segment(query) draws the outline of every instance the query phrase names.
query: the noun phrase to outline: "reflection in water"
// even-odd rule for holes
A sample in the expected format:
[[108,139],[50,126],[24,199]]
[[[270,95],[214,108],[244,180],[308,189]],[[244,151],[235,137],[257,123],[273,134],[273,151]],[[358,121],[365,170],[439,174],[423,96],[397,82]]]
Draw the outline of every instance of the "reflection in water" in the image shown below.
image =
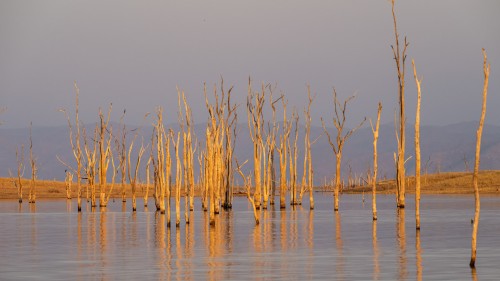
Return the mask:
[[280,209],[280,230],[281,246],[281,250],[282,252],[286,252],[287,250],[287,240],[288,242],[287,235],[287,212],[284,210],[286,209]]
[[[78,212],[77,215],[77,258],[78,260],[82,260],[83,250],[84,249],[82,233],[83,232],[82,227],[82,212]],[[84,270],[83,269],[79,267],[79,273],[81,274],[81,272],[80,270]]]
[[72,211],[72,201],[71,199],[67,199],[66,202],[66,212],[68,213],[72,213],[73,209]]
[[[484,236],[482,268],[477,272],[461,265],[468,257],[470,226],[465,222],[460,199],[434,198],[432,217],[426,231],[406,236],[404,210],[383,209],[390,203],[381,204],[381,220],[369,221],[371,210],[347,209],[341,213],[333,213],[325,195],[325,200],[318,199],[315,210],[304,210],[298,206],[294,209],[261,211],[261,224],[254,226],[251,209],[244,198],[235,200],[234,209],[228,212],[221,210],[215,225],[210,228],[208,213],[199,211],[190,212],[190,224],[176,228],[167,229],[166,216],[156,212],[121,212],[121,200],[95,212],[76,213],[76,200],[41,200],[34,205],[25,204],[20,208],[18,202],[0,202],[1,238],[0,276],[2,280],[27,280],[35,276],[45,280],[99,280],[104,279],[179,280],[288,280],[292,279],[321,280],[434,280],[444,277],[453,280],[468,278],[494,280],[497,273],[494,245],[498,245],[500,238],[494,235]],[[485,232],[496,233],[500,230],[497,213],[500,209],[500,197],[490,199],[490,208],[485,215],[492,224],[484,224]],[[350,202],[359,204],[359,197],[353,197]],[[37,207],[36,214],[31,213],[33,206]]]
[[420,281],[422,280],[422,259],[421,254],[420,235],[420,229],[416,229],[415,247],[416,251],[416,268],[417,280]]
[[304,228],[305,232],[304,235],[306,238],[306,244],[308,249],[307,264],[307,274],[311,277],[314,272],[314,209],[310,209],[309,212],[307,227]]
[[[192,263],[188,261],[194,258],[195,258],[194,252],[195,244],[195,223],[188,223],[190,224],[186,224],[185,234],[184,249],[184,253],[186,261],[183,267],[184,268],[186,272],[186,276],[184,279],[188,280],[192,280],[194,279],[192,275],[194,269]],[[194,222],[194,214],[193,212],[189,212],[189,220],[190,222]]]
[[155,238],[154,240],[157,251],[158,258],[157,259],[157,267],[159,268],[160,274],[158,279],[164,279],[167,277],[163,275],[168,272],[165,267],[166,263],[166,256],[165,247],[166,249],[165,240],[165,217],[158,212],[155,212],[155,217],[154,232]]
[[294,250],[298,248],[298,223],[297,219],[298,215],[298,205],[292,205],[290,209],[291,209],[290,214],[290,224],[289,222],[290,228],[290,250]]
[[30,203],[29,206],[30,212],[32,213],[36,213],[36,204],[34,203]]
[[176,254],[175,261],[175,265],[176,269],[178,269],[176,272],[176,280],[180,280],[181,279],[181,275],[183,272],[179,269],[183,269],[182,261],[184,260],[182,247],[181,238],[180,227],[181,226],[177,225],[175,233],[175,243],[176,247],[175,250]]
[[373,280],[379,280],[380,271],[379,260],[378,261],[379,256],[379,252],[377,238],[377,220],[373,220],[372,223],[372,235],[373,255],[373,262],[374,266],[373,273]]
[[478,280],[477,276],[477,272],[475,267],[471,267],[471,277],[472,281],[476,281]]
[[335,231],[336,235],[335,237],[337,254],[336,271],[336,275],[337,273],[340,280],[344,279],[344,269],[345,265],[344,265],[343,244],[342,238],[341,223],[341,219],[340,214],[338,211],[333,213],[335,213]]
[[[107,255],[106,254],[107,247],[106,240],[107,242],[106,223],[106,211],[107,211],[106,207],[101,207],[100,210],[100,221],[99,242],[99,249],[100,263],[101,267],[106,268],[108,267],[108,263],[106,259]],[[107,280],[106,272],[105,270],[101,270],[101,280]]]
[[406,244],[405,225],[405,208],[397,208],[396,229],[397,233],[396,235],[398,243],[399,249],[399,263],[398,274],[399,280],[406,280],[408,275],[407,270]]

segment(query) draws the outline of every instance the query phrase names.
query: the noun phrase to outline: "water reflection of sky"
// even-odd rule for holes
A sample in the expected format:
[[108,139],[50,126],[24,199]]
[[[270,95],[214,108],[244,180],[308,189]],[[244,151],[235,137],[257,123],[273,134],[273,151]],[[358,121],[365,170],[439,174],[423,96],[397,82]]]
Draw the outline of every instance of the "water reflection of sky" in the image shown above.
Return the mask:
[[214,227],[209,226],[207,213],[197,210],[190,214],[190,224],[181,223],[180,227],[167,227],[165,216],[140,207],[137,213],[131,213],[130,201],[123,207],[121,201],[111,202],[105,211],[92,212],[84,207],[84,213],[75,213],[76,202],[61,200],[39,200],[34,207],[24,203],[20,208],[16,201],[0,201],[0,252],[0,275],[2,280],[21,280],[34,279],[49,280],[128,279],[237,280],[270,279],[274,280],[313,279],[360,280],[432,280],[495,279],[500,273],[498,266],[500,242],[500,220],[497,215],[500,208],[500,197],[483,198],[478,244],[477,272],[469,270],[471,223],[474,202],[472,196],[423,196],[421,211],[422,228],[419,234],[415,230],[414,210],[409,197],[406,210],[397,212],[393,195],[378,195],[378,221],[372,223],[371,204],[363,203],[359,195],[342,195],[340,213],[333,213],[332,196],[316,195],[316,210],[310,211],[307,204],[283,211],[271,208],[260,213],[261,223],[256,227],[251,209],[245,198],[235,198],[232,211],[219,214]]

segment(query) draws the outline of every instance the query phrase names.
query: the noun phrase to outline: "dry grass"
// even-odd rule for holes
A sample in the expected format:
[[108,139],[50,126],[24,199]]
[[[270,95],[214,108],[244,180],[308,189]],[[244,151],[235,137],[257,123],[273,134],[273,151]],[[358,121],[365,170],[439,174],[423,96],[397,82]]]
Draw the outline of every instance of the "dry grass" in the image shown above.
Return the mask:
[[[448,173],[444,173],[425,175],[421,175],[421,192],[424,194],[473,194],[474,190],[472,186],[472,173],[458,172],[450,172]],[[481,171],[479,174],[479,188],[481,194],[500,194],[500,171]],[[385,180],[377,183],[377,191],[380,193],[395,193],[395,180]],[[415,177],[406,177],[407,184],[406,193],[415,193]],[[361,186],[345,192],[350,193],[356,193],[371,190],[371,186]]]
[[[38,180],[36,183],[36,191],[37,199],[44,198],[66,198],[66,186],[64,182],[58,181]],[[0,199],[18,199],[17,188],[14,184],[12,178],[0,178]],[[28,193],[30,181],[29,179],[23,179],[23,200],[28,200]],[[115,184],[111,198],[119,198],[121,195],[121,184]],[[131,198],[131,190],[130,185],[126,184],[126,196]],[[76,198],[76,183],[73,183],[72,188],[72,198]],[[138,194],[142,194],[143,188],[141,185],[137,187]],[[85,184],[82,187],[82,197],[86,196]],[[151,187],[150,194],[153,192]]]
[[[421,180],[422,185],[421,190],[423,194],[473,194],[472,181],[472,173],[455,172],[435,174],[422,175]],[[38,180],[36,188],[37,198],[65,198],[66,194],[65,182],[56,181]],[[479,175],[479,186],[481,194],[500,195],[500,171],[481,171]],[[0,178],[0,199],[17,199],[17,189],[14,184],[12,179],[8,178]],[[395,180],[385,180],[377,183],[377,193],[388,194],[395,193]],[[371,186],[363,186],[343,191],[346,193],[354,193],[367,192],[371,190]],[[415,177],[407,177],[407,193],[414,193],[415,181]],[[116,183],[111,198],[120,198],[121,185]],[[27,200],[30,179],[24,179],[23,183],[24,189],[24,200]],[[131,193],[130,185],[126,185],[126,196],[130,198]],[[76,199],[76,184],[74,183],[72,189],[72,196]],[[138,195],[143,194],[143,186],[138,186]],[[243,189],[235,188],[236,196]],[[82,196],[85,197],[85,185],[82,188]],[[153,194],[154,190],[151,188],[149,194]]]

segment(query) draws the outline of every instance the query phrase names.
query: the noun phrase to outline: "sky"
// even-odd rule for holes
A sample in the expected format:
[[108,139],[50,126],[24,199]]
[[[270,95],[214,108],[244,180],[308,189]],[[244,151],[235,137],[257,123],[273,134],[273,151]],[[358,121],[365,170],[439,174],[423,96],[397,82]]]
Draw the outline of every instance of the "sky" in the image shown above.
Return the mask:
[[[2,0],[0,6],[0,108],[7,108],[0,116],[3,128],[27,127],[32,121],[34,126],[56,126],[65,124],[66,119],[59,109],[74,110],[74,80],[80,89],[80,118],[85,123],[96,122],[99,108],[113,104],[112,120],[117,121],[126,108],[125,123],[140,124],[144,115],[159,106],[164,108],[166,122],[177,122],[177,87],[185,92],[196,123],[205,122],[207,117],[202,86],[207,83],[210,93],[223,76],[226,87],[234,86],[232,100],[240,104],[240,117],[244,112],[249,76],[256,91],[264,83],[274,85],[276,95],[284,93],[289,102],[288,108],[296,107],[301,114],[307,101],[307,84],[316,97],[312,106],[313,123],[318,126],[322,116],[330,126],[333,114],[332,91],[334,87],[341,99],[356,95],[347,111],[347,125],[353,126],[365,117],[375,119],[379,100],[383,104],[382,123],[392,122],[397,105],[397,78],[391,47],[395,43],[390,2],[386,0],[300,1],[291,0],[137,1],[120,0],[112,1],[44,1]],[[422,79],[422,125],[444,125],[478,120],[480,116],[483,81],[483,60],[481,49],[485,47],[491,67],[486,123],[500,124],[500,110],[495,109],[500,103],[500,76],[498,70],[500,63],[500,1],[430,0],[397,0],[396,6],[399,34],[409,40],[406,73],[407,122],[413,122],[416,103],[416,91],[411,65],[412,58]]]

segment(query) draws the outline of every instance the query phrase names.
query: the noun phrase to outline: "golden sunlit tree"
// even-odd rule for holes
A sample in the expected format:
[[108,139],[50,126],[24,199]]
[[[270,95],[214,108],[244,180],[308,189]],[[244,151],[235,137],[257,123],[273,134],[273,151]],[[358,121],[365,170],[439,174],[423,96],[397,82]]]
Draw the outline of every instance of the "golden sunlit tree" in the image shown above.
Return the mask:
[[[132,166],[131,157],[133,146],[134,144],[135,136],[134,139],[131,143],[127,154],[127,164],[128,176],[129,182],[131,186],[132,198],[132,208],[133,212],[135,212],[137,208],[136,199],[137,183],[140,165],[141,160],[145,150],[143,143],[142,142],[140,148],[139,146],[139,150],[137,153],[137,157],[135,163],[135,167]],[[133,169],[134,173],[132,175],[132,171]],[[147,197],[146,200],[147,202]]]
[[[59,110],[64,113],[66,117],[68,123],[70,143],[74,158],[77,166],[75,170],[76,175],[77,179],[77,204],[78,212],[81,212],[81,206],[82,208],[81,199],[81,184],[83,165],[83,154],[81,146],[81,133],[79,115],[79,89],[77,86],[76,82],[74,82],[74,86],[76,95],[75,102],[75,121],[74,127],[72,123],[68,113],[65,109]],[[75,126],[75,129],[76,132],[73,131]]]
[[36,159],[33,152],[32,130],[32,123],[30,123],[30,140],[29,138],[30,144],[30,157],[31,175],[31,179],[29,193],[29,203],[35,203],[36,201],[36,181],[38,169]]
[[[89,139],[87,136],[86,129],[83,127],[84,148],[86,159],[85,171],[87,182],[86,190],[86,194],[87,202],[89,199],[89,188],[90,190],[90,195],[91,207],[97,207],[96,200],[96,195],[95,180],[96,174],[97,152],[97,142],[96,140],[98,132],[97,131],[97,125],[94,131],[94,136]],[[90,144],[89,142],[93,142]]]
[[298,205],[297,194],[297,168],[298,164],[297,160],[298,154],[298,149],[297,145],[298,139],[298,127],[299,117],[294,108],[292,115],[292,119],[295,129],[294,131],[293,146],[290,142],[288,151],[289,153],[289,162],[290,168],[289,166],[290,182],[290,205]]
[[372,189],[372,218],[374,221],[378,219],[377,217],[376,196],[376,185],[378,169],[377,143],[379,135],[380,122],[380,118],[382,110],[382,105],[379,101],[378,108],[377,117],[377,121],[374,129],[372,122],[370,119],[370,123],[373,135],[373,168]]
[[258,226],[260,219],[259,221],[259,216],[256,205],[254,199],[255,197],[251,195],[251,175],[245,176],[241,169],[247,162],[249,160],[247,160],[241,165],[240,166],[237,160],[236,161],[237,170],[244,182],[244,186],[246,191],[247,198],[248,200],[251,204],[254,216],[255,222]]
[[399,137],[397,137],[398,141],[398,151],[396,159],[396,172],[397,176],[396,180],[397,188],[397,196],[396,196],[398,208],[405,208],[405,128],[406,119],[405,114],[405,71],[406,51],[409,44],[405,36],[403,47],[400,46],[399,35],[397,28],[397,22],[395,12],[395,0],[391,0],[395,39],[395,45],[391,45],[397,70],[398,84],[399,114],[398,113],[399,123]]
[[127,166],[127,160],[126,137],[127,133],[126,126],[124,122],[124,118],[126,111],[125,109],[120,119],[120,126],[121,130],[119,136],[115,140],[115,148],[116,148],[119,161],[119,165],[118,166],[120,171],[121,177],[121,192],[122,202],[126,202],[126,188]]
[[481,143],[482,133],[486,111],[487,99],[488,85],[489,79],[490,65],[487,60],[487,56],[485,51],[483,48],[483,55],[484,59],[483,68],[484,75],[483,96],[482,108],[480,120],[478,129],[476,135],[476,146],[475,163],[473,177],[473,183],[475,199],[475,213],[474,217],[472,234],[471,245],[471,254],[470,267],[475,269],[476,254],[477,234],[480,215],[480,197],[479,192],[478,179],[480,159],[480,149]]
[[416,230],[420,229],[420,199],[421,177],[421,164],[420,141],[420,118],[421,96],[421,81],[423,80],[418,78],[414,60],[412,60],[413,69],[414,77],[416,83],[417,91],[417,102],[415,124],[415,184],[415,210]]
[[99,190],[99,203],[100,207],[106,207],[109,199],[109,196],[112,192],[114,186],[114,182],[116,171],[113,167],[112,183],[109,187],[108,191],[107,177],[107,173],[109,166],[110,160],[114,167],[114,161],[112,152],[111,141],[113,137],[112,134],[112,129],[109,125],[111,110],[111,105],[110,105],[106,119],[105,120],[104,115],[100,109],[99,112],[99,118],[100,120],[98,128],[98,138],[99,162],[98,170]]
[[280,137],[280,145],[276,148],[279,154],[280,160],[280,205],[280,209],[286,209],[287,181],[287,169],[289,142],[289,138],[291,131],[292,125],[293,125],[291,121],[287,121],[287,115],[286,110],[287,102],[282,97],[283,113],[283,128]]
[[24,159],[24,145],[21,145],[21,149],[20,152],[18,148],[16,148],[17,172],[17,178],[16,185],[18,189],[18,199],[19,203],[22,203],[23,197],[23,185],[22,178],[24,175],[25,170]]
[[310,210],[314,209],[313,184],[314,178],[314,174],[313,170],[312,161],[311,145],[315,143],[317,139],[311,143],[310,135],[311,133],[311,121],[312,123],[311,114],[311,106],[314,99],[311,95],[310,87],[308,84],[307,88],[308,96],[308,105],[306,109],[304,109],[305,126],[304,143],[304,154],[303,173],[301,189],[299,196],[299,204],[303,203],[302,202],[302,198],[305,192],[309,192]]
[[321,118],[322,125],[325,133],[331,146],[336,158],[336,170],[334,192],[334,210],[336,213],[339,209],[339,192],[341,184],[341,168],[342,154],[344,146],[346,142],[352,135],[355,131],[363,125],[367,118],[360,122],[358,126],[344,132],[345,127],[347,104],[355,98],[355,96],[351,96],[342,103],[338,100],[336,91],[334,88],[333,92],[334,112],[333,123],[337,131],[337,135],[334,143],[325,125],[323,118]]
[[71,194],[72,190],[73,174],[71,171],[67,170],[65,170],[65,174],[66,174],[65,178],[66,190],[66,197],[67,199],[71,199],[72,198]]
[[254,179],[255,190],[254,197],[254,202],[257,209],[260,209],[262,198],[262,154],[263,140],[262,136],[264,120],[263,115],[263,107],[265,100],[265,84],[262,84],[262,91],[260,92],[256,91],[254,92],[251,85],[251,81],[249,78],[247,102],[247,112],[249,132],[250,137],[253,143]]

